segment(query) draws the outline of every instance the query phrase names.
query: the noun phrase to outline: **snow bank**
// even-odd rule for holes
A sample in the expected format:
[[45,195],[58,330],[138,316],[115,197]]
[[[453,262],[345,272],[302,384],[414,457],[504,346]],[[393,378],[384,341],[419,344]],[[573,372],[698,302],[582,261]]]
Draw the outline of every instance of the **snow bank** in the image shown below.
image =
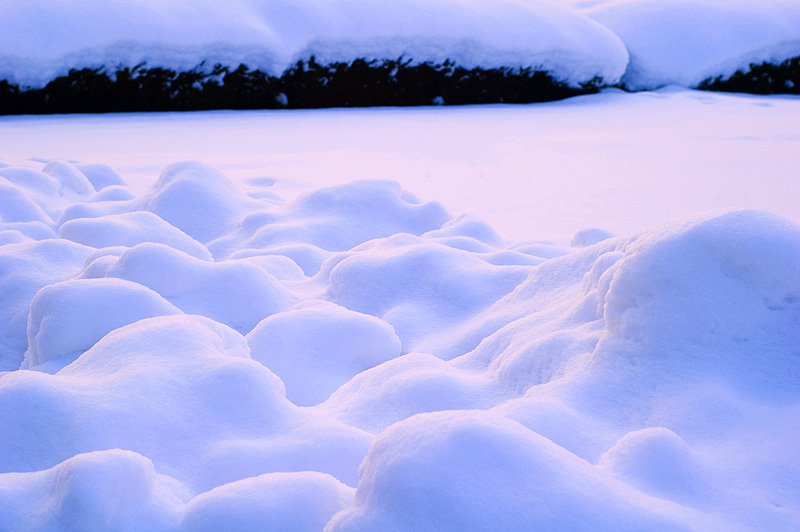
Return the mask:
[[71,68],[133,66],[140,63],[189,70],[204,61],[210,66],[218,62],[236,67],[241,62],[277,75],[296,61],[315,55],[320,62],[351,61],[357,58],[395,59],[401,56],[420,62],[429,61],[441,63],[448,59],[466,67],[531,67],[550,71],[556,79],[573,84],[586,82],[597,76],[614,83],[623,73],[627,59],[624,47],[611,32],[580,14],[543,2],[517,2],[505,0],[493,3],[407,0],[389,5],[367,1],[323,1],[239,0],[223,5],[205,0],[160,4],[130,0],[116,0],[101,4],[88,0],[77,2],[5,2],[0,9],[6,30],[0,38],[0,77],[22,84],[41,85]]
[[636,235],[616,237],[596,229],[580,231],[569,248],[537,242],[506,243],[483,222],[471,217],[450,218],[438,203],[422,203],[393,182],[358,182],[289,196],[272,181],[250,197],[219,172],[199,163],[180,163],[165,170],[155,186],[136,196],[111,169],[56,163],[40,170],[0,167],[11,198],[40,209],[33,218],[0,220],[0,514],[8,531],[65,529],[110,530],[203,531],[229,527],[312,531],[399,530],[515,530],[792,531],[800,527],[800,452],[796,444],[800,410],[800,227],[762,211],[732,211],[689,216]]
[[751,63],[771,62],[777,64],[787,59],[800,56],[800,4],[786,0],[705,0],[697,1],[675,0],[610,0],[585,11],[587,15],[613,31],[624,43],[630,55],[630,63],[621,81],[626,87],[636,90],[651,89],[671,84],[694,88],[703,80],[719,76],[728,77],[738,70],[746,71]]
[[620,81],[632,89],[650,89],[671,84],[693,87],[708,77],[728,76],[752,63],[778,62],[800,55],[800,7],[792,0],[597,0],[593,1],[555,0],[496,1],[489,4],[467,0],[406,0],[389,5],[367,1],[326,1],[238,0],[221,5],[207,0],[159,4],[137,0],[51,2],[14,0],[0,5],[0,16],[5,30],[0,37],[0,78],[22,85],[41,86],[72,68],[131,67],[141,63],[187,71],[204,62],[209,66],[218,63],[234,67],[241,63],[277,75],[299,60],[314,56],[321,62],[405,58],[442,64],[447,58],[464,67],[529,67],[549,71],[557,80],[576,85],[598,78],[611,85]]

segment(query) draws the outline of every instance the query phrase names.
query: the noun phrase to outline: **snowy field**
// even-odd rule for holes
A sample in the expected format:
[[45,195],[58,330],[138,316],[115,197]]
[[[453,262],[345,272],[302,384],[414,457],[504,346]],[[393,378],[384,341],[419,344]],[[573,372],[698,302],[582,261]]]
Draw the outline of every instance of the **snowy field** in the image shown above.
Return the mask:
[[686,214],[713,209],[762,208],[800,224],[800,188],[796,160],[800,139],[800,101],[795,97],[766,97],[716,94],[668,88],[657,92],[629,93],[613,91],[543,105],[408,109],[218,112],[135,115],[0,117],[0,162],[37,169],[51,159],[110,165],[138,193],[144,192],[167,165],[180,160],[201,160],[237,181],[259,177],[281,178],[282,193],[366,179],[394,180],[423,199],[440,201],[453,216],[468,213],[482,217],[506,240],[546,240],[566,245],[577,231],[593,226],[622,236]]
[[545,67],[566,82],[580,83],[596,77],[649,92],[614,90],[542,105],[0,117],[0,532],[200,532],[268,530],[307,532],[525,531],[670,532],[796,532],[800,518],[800,97],[718,94],[687,89],[709,76],[728,75],[754,61],[780,61],[800,55],[800,3],[786,0],[497,0],[409,0],[388,5],[364,0],[255,0],[163,2],[144,0],[11,0],[0,3],[0,80],[40,85],[72,68],[139,63],[191,69],[201,60],[240,61],[275,72],[312,52],[327,61],[414,54],[418,60],[456,59],[464,65]]
[[796,156],[800,138],[798,98],[732,96],[670,89],[654,93],[609,92],[551,104],[446,109],[297,111],[1,118],[0,230],[0,365],[0,511],[4,530],[301,530],[305,531],[470,530],[792,531],[800,527],[800,303],[800,237]]

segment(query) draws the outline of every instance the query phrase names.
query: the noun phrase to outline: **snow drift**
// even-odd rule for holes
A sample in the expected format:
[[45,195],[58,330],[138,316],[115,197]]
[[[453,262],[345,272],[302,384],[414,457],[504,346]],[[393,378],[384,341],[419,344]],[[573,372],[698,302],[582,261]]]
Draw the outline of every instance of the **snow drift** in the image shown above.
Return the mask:
[[149,191],[136,195],[108,168],[53,162],[40,170],[0,167],[3,191],[0,256],[0,509],[4,530],[143,530],[164,532],[267,528],[304,531],[421,530],[516,530],[791,531],[800,527],[800,454],[797,444],[800,402],[800,227],[759,210],[709,213],[676,220],[639,235],[615,237],[598,230],[581,231],[570,248],[532,242],[504,243],[485,223],[470,217],[451,219],[439,204],[421,202],[394,183],[364,181],[310,192],[284,201],[275,180],[262,180],[245,193],[218,171],[197,162],[169,166]]

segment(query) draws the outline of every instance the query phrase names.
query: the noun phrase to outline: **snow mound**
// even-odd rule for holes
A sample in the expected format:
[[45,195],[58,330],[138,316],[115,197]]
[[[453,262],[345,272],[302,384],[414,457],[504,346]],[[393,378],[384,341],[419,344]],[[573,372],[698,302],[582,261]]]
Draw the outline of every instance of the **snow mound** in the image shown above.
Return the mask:
[[659,500],[646,498],[605,477],[592,466],[544,438],[507,419],[474,412],[448,412],[415,416],[388,428],[375,440],[362,466],[354,507],[335,516],[326,531],[421,530],[527,530],[539,528],[554,530],[574,530],[587,528],[606,531],[639,530],[689,530],[679,510]]
[[[4,404],[3,424],[7,426],[2,441],[5,469],[20,471],[30,470],[31,465],[50,461],[54,457],[117,447],[135,450],[149,457],[171,455],[169,447],[181,444],[183,433],[194,432],[199,446],[203,427],[216,422],[228,427],[252,416],[250,430],[265,427],[279,419],[285,402],[282,383],[266,369],[251,360],[244,338],[225,326],[207,319],[177,315],[142,320],[109,333],[71,364],[52,376],[22,371],[12,373],[3,386]],[[28,434],[34,439],[37,430],[44,434],[39,444],[14,438],[11,426],[31,424]],[[23,405],[28,401],[41,401],[50,405],[36,421],[30,420]],[[70,442],[50,443],[52,450],[42,446],[52,438],[58,438],[59,428],[72,425]],[[225,410],[234,405],[239,413],[231,418]],[[17,387],[27,389],[29,393],[14,393]],[[93,385],[99,380],[103,386]]]
[[23,360],[23,354],[27,347],[27,324],[31,301],[40,290],[49,285],[72,278],[80,271],[91,249],[65,240],[47,239],[40,241],[5,244],[0,249],[0,318],[0,370],[18,369]]
[[93,188],[98,192],[108,187],[125,186],[125,183],[121,176],[112,168],[106,165],[93,163],[89,164],[77,165],[76,167],[90,182]]
[[272,250],[298,260],[304,271],[317,270],[320,260],[329,256],[323,251],[346,251],[364,242],[398,233],[420,234],[440,228],[450,217],[438,202],[419,203],[405,199],[398,183],[385,181],[360,181],[334,187],[322,188],[306,194],[289,204],[269,212],[256,212],[246,217],[234,233],[209,244],[216,257],[251,249]]
[[38,292],[32,301],[28,322],[28,348],[23,366],[29,368],[59,359],[65,365],[90,348],[107,333],[139,320],[156,316],[180,314],[179,310],[156,293],[139,284],[115,279],[79,279],[48,285]]
[[149,192],[140,198],[137,202],[141,209],[152,212],[195,239],[205,244],[232,229],[246,208],[256,208],[259,204],[240,191],[222,174],[210,166],[196,162],[188,161],[174,164],[164,170]]
[[196,258],[172,247],[151,241],[128,249],[115,260],[107,261],[96,275],[124,279],[138,283],[155,291],[186,313],[206,316],[229,326],[244,334],[250,331],[263,319],[272,314],[287,310],[297,299],[275,278],[257,265],[243,261],[210,262]]
[[329,475],[312,472],[298,473],[273,473],[229,483],[197,496],[187,504],[180,530],[195,532],[214,532],[225,529],[234,530],[277,530],[289,532],[320,532],[332,516],[352,503],[354,490],[342,484]]
[[375,434],[379,433],[392,424],[419,413],[464,409],[479,409],[485,407],[484,394],[485,379],[467,372],[457,370],[437,357],[421,353],[409,353],[375,367],[356,376],[340,388],[321,406],[322,410],[347,424]]
[[181,506],[180,485],[172,479],[156,473],[150,460],[134,452],[115,449],[77,455],[50,469],[34,473],[13,473],[0,476],[0,512],[3,516],[3,523],[7,530],[84,530],[88,532],[101,532],[110,530],[149,531],[175,530]]
[[487,307],[511,290],[524,279],[528,272],[526,267],[490,265],[471,253],[405,235],[397,235],[389,238],[368,243],[348,254],[334,257],[324,264],[320,276],[327,275],[329,285],[327,297],[338,304],[354,310],[382,318],[394,327],[406,348],[422,336],[452,324]]
[[653,353],[648,356],[636,355],[638,367],[653,365],[646,378],[683,387],[693,380],[714,379],[763,399],[799,398],[798,382],[792,376],[800,373],[800,334],[796,326],[800,319],[800,231],[796,226],[777,217],[756,211],[737,211],[710,218],[687,220],[655,229],[630,244],[624,257],[607,270],[600,279],[600,303],[608,335],[603,341],[615,345],[600,348],[616,358],[620,358],[621,345],[630,346],[637,353]]
[[211,254],[204,246],[181,231],[150,212],[140,211],[113,215],[101,216],[97,218],[81,218],[68,221],[59,228],[59,237],[96,248],[113,247],[117,246],[132,247],[145,242],[161,243],[203,260],[211,260]]
[[758,210],[690,215],[633,236],[613,236],[596,228],[580,231],[569,247],[533,241],[506,244],[485,222],[467,216],[451,219],[437,202],[420,202],[393,182],[365,181],[286,196],[272,181],[262,187],[270,193],[250,196],[219,172],[198,162],[167,167],[154,187],[138,196],[109,168],[55,163],[38,170],[2,167],[0,184],[13,193],[4,213],[36,206],[36,217],[0,221],[0,512],[5,531],[67,529],[78,515],[83,529],[181,531],[268,528],[309,531],[392,530],[515,530],[792,531],[800,528],[800,450],[796,444],[800,410],[800,226]]
[[288,399],[300,406],[310,406],[324,401],[330,394],[360,372],[397,357],[400,353],[400,341],[389,324],[375,317],[357,313],[324,301],[309,301],[265,319],[246,337],[253,357],[276,373],[286,385]]
[[570,241],[570,245],[574,247],[584,247],[592,245],[612,237],[616,236],[604,230],[596,228],[591,228],[582,230],[576,233]]
[[38,222],[48,224],[52,223],[48,215],[40,205],[26,195],[24,191],[10,182],[4,176],[0,182],[0,218],[4,222]]
[[677,434],[663,427],[654,427],[628,433],[601,457],[598,466],[610,469],[615,475],[641,490],[660,498],[689,501],[695,500],[702,489],[701,471],[688,446]]

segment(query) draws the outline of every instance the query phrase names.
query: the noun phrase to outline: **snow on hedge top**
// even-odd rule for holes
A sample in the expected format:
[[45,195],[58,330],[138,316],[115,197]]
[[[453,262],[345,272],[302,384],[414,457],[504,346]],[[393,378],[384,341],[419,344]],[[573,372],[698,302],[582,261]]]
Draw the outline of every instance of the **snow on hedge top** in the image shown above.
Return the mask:
[[205,60],[208,64],[221,63],[235,66],[241,63],[277,74],[298,60],[314,55],[321,61],[350,61],[357,58],[395,59],[401,56],[417,61],[443,62],[448,58],[465,67],[532,67],[549,71],[558,79],[572,84],[586,82],[597,76],[613,83],[623,74],[628,57],[623,45],[610,31],[575,11],[537,1],[498,0],[489,4],[472,0],[405,0],[388,3],[371,0],[234,0],[222,3],[208,0],[161,2],[150,0],[10,0],[0,4],[0,16],[4,29],[0,36],[0,78],[26,85],[41,85],[72,68],[146,64],[188,70]]
[[694,86],[708,77],[728,76],[752,63],[777,62],[800,55],[800,3],[788,0],[496,0],[489,3],[473,0],[402,0],[389,3],[372,0],[256,0],[157,2],[153,0],[30,0],[8,0],[0,4],[0,17],[4,30],[0,35],[0,78],[23,85],[41,86],[72,68],[132,66],[142,63],[188,71],[203,61],[234,66],[242,63],[277,75],[296,61],[315,55],[322,62],[399,58],[440,63],[448,59],[466,67],[530,67],[549,71],[559,80],[575,85],[599,77],[611,85],[621,80],[631,89],[648,89],[671,84]]
[[800,55],[800,2],[788,0],[608,0],[603,2],[593,2],[596,6],[586,11],[587,15],[609,28],[623,40],[630,54],[630,63],[622,81],[630,90],[649,89],[670,84],[693,87],[705,79],[720,76],[727,77],[739,70],[746,70],[751,63],[773,62],[777,63]]

